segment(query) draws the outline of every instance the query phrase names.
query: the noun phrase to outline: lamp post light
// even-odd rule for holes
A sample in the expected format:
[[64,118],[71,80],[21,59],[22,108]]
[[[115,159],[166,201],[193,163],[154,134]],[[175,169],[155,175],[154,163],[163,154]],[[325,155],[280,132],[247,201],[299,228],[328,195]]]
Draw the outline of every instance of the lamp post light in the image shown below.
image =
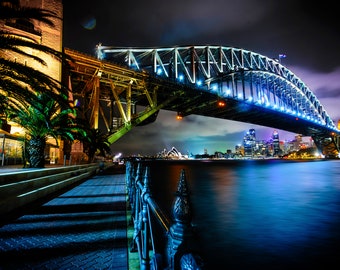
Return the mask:
[[280,59],[286,58],[286,55],[284,54],[279,54],[279,63],[282,64],[282,60]]

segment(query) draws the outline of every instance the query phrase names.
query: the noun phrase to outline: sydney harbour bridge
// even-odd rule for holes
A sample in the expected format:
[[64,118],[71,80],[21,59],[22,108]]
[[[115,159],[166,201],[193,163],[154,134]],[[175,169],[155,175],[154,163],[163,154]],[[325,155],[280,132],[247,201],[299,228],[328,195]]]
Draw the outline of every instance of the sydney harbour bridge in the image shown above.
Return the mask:
[[77,104],[94,129],[104,125],[108,134],[111,145],[134,127],[147,124],[156,120],[159,109],[175,111],[180,118],[193,114],[210,117],[239,121],[275,128],[311,137],[320,151],[327,157],[338,157],[340,132],[317,98],[304,82],[278,61],[254,52],[238,48],[215,46],[192,46],[165,48],[120,48],[100,45],[96,46],[96,56],[91,56],[66,48],[64,52],[72,58],[65,76],[71,84],[73,94]]

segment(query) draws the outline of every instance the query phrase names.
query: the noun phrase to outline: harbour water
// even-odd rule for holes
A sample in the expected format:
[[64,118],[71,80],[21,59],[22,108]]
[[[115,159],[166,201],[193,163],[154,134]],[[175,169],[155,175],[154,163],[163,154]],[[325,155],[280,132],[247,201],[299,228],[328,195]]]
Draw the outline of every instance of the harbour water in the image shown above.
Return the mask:
[[260,269],[264,270],[291,269],[339,269],[340,261],[340,160],[302,161],[274,160],[210,161],[153,161],[145,164],[150,167],[151,189],[155,198],[163,209],[171,215],[171,207],[181,171],[184,168],[189,189],[193,212],[192,222],[195,227],[200,254],[204,261],[206,269]]

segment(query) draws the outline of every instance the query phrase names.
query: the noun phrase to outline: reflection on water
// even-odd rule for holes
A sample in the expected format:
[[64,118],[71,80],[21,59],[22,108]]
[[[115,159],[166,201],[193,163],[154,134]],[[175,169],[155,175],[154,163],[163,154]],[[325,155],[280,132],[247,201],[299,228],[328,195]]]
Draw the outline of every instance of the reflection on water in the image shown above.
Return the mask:
[[[155,198],[160,201],[160,205],[170,213],[181,170],[185,170],[190,191],[194,214],[193,221],[199,235],[201,254],[208,269],[226,269],[303,269],[321,264],[323,269],[339,269],[340,257],[340,161],[316,161],[304,162],[277,160],[271,160],[260,161],[250,160],[243,161],[208,162],[196,161],[158,161],[147,164],[151,169],[151,180]],[[325,266],[336,264],[336,267],[329,268]]]

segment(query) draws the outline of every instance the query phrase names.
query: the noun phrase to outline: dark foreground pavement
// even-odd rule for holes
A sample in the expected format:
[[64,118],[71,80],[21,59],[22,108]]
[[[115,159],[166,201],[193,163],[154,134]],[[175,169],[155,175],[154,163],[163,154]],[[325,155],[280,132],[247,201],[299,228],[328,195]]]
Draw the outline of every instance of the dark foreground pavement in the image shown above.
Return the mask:
[[122,270],[129,269],[128,262],[127,217],[125,174],[113,174],[108,171],[101,175],[97,175],[73,188],[60,194],[41,205],[36,205],[24,210],[24,215],[1,224],[0,231],[0,269],[59,269],[115,269]]

